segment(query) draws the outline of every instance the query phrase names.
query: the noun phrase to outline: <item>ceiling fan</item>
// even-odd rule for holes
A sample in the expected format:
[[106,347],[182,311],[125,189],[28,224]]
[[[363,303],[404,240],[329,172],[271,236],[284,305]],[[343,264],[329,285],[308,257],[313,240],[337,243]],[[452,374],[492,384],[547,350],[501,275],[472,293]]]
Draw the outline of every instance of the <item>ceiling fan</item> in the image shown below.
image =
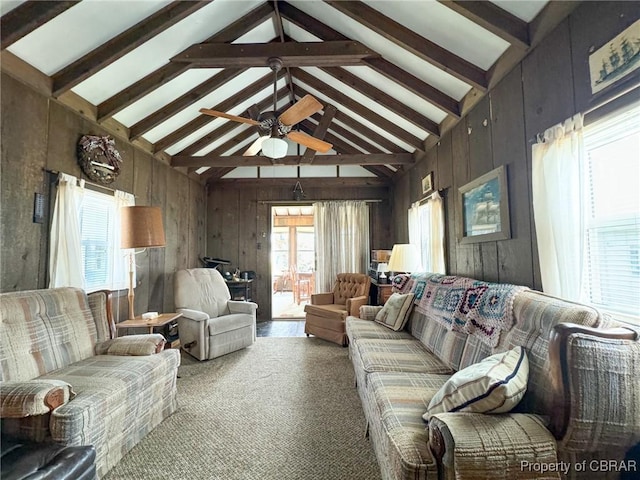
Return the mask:
[[268,60],[269,66],[274,73],[273,94],[273,110],[261,113],[257,119],[242,117],[204,108],[200,109],[200,113],[223,118],[238,122],[257,126],[259,131],[259,137],[242,155],[247,156],[253,156],[261,151],[266,156],[274,159],[284,157],[287,152],[288,144],[282,139],[287,138],[297,143],[322,153],[325,153],[331,149],[333,145],[320,139],[292,129],[294,125],[309,116],[323,109],[322,104],[311,95],[306,95],[279,115],[276,108],[277,100],[277,76],[283,65],[281,58],[273,57]]

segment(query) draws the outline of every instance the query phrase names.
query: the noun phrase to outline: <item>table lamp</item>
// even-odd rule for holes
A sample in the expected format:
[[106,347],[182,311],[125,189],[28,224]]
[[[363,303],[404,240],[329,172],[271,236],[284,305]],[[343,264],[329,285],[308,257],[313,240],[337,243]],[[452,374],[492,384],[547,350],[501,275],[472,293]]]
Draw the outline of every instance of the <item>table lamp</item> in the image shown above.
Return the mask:
[[409,273],[421,270],[421,259],[417,247],[412,244],[395,244],[392,249],[391,255],[388,264],[388,268],[390,272],[399,273]]
[[[134,288],[133,284],[134,266],[134,255],[144,252],[145,248],[158,247],[164,247],[166,244],[162,218],[162,210],[158,207],[144,206],[121,207],[121,249],[131,249],[129,256],[129,289],[128,293],[129,311],[129,320],[135,319],[134,308]],[[137,248],[142,248],[142,250],[136,251]]]

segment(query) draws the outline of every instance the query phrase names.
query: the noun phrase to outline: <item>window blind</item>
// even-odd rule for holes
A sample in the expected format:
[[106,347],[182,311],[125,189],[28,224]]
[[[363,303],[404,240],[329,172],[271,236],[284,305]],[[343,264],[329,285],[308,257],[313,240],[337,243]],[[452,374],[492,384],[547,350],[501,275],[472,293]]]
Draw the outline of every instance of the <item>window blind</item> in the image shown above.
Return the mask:
[[587,301],[606,310],[637,316],[640,311],[640,104],[636,104],[623,111],[615,113],[585,128],[584,137],[586,164],[584,171],[584,190],[587,213],[585,220],[585,250],[586,254],[585,283]]

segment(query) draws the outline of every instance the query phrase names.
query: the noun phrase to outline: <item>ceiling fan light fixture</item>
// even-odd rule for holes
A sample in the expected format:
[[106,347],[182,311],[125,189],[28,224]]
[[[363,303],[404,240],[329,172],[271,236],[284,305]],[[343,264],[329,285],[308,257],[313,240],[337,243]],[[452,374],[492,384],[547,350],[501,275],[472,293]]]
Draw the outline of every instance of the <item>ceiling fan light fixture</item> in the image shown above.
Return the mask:
[[262,153],[266,156],[270,158],[275,159],[283,158],[287,154],[288,148],[288,144],[285,140],[278,138],[270,137],[262,142]]

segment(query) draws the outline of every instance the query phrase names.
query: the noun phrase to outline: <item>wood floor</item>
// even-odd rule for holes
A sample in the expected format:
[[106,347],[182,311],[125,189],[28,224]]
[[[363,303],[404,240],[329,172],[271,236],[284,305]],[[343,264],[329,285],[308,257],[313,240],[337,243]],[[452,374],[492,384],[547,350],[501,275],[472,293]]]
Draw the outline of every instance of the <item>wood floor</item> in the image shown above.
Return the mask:
[[304,321],[288,320],[279,321],[280,320],[257,322],[257,337],[301,337],[305,336],[304,329]]

